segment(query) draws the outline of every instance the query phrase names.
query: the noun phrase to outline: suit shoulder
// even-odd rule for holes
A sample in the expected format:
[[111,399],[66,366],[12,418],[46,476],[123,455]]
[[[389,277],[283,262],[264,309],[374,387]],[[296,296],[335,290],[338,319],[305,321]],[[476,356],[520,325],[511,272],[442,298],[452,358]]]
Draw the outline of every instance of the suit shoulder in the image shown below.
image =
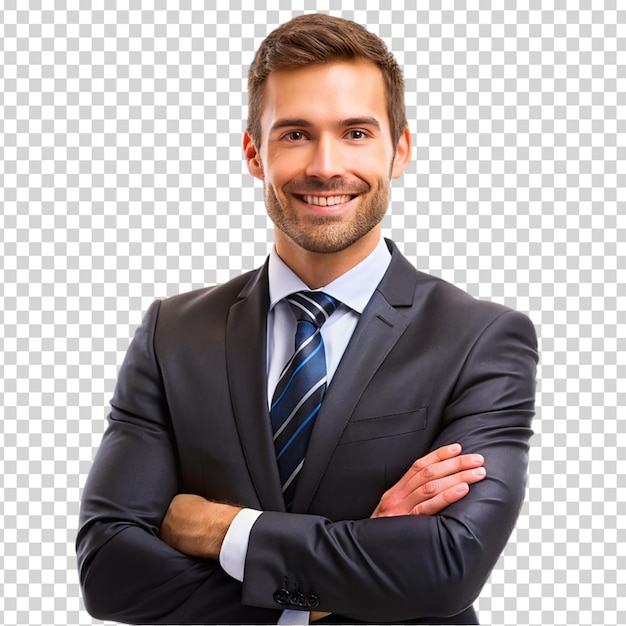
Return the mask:
[[535,329],[528,315],[501,303],[488,300],[479,299],[459,287],[454,285],[439,277],[416,270],[417,278],[415,295],[417,301],[422,300],[426,303],[431,312],[456,325],[471,325],[476,324],[484,327],[489,325],[500,317],[505,316],[502,321],[506,321]]
[[159,324],[185,323],[201,317],[205,320],[226,315],[233,303],[237,301],[241,294],[261,279],[263,273],[262,268],[244,273],[222,284],[202,288],[182,293],[166,298],[161,301],[159,312]]
[[397,248],[393,242],[387,241],[393,257],[389,269],[379,286],[380,291],[390,304],[397,306],[408,306],[423,319],[446,324],[460,322],[464,325],[476,322],[481,326],[507,313],[516,313],[510,307],[491,301],[477,299],[466,291],[437,276],[418,270]]

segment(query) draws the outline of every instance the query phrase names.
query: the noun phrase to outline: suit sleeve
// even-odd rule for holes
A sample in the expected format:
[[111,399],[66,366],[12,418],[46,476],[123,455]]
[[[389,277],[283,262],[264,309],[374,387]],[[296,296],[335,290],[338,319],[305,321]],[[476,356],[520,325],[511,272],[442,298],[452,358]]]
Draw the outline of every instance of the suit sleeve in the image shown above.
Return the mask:
[[242,606],[241,601],[241,584],[225,574],[217,562],[192,558],[173,549],[158,538],[158,530],[171,500],[178,491],[178,466],[175,443],[159,368],[153,346],[160,304],[156,301],[148,311],[132,342],[120,371],[111,407],[108,426],[86,482],[82,498],[79,530],[76,543],[81,587],[86,608],[96,618],[135,623],[274,623],[281,612]]
[[398,622],[412,618],[453,616],[470,606],[478,595],[511,535],[523,501],[527,476],[529,442],[534,407],[537,348],[534,328],[526,316],[507,310],[488,325],[476,339],[463,364],[442,417],[444,426],[433,448],[459,441],[466,451],[484,454],[488,478],[473,486],[467,496],[433,517],[406,516],[391,518],[333,522],[319,516],[264,513],[252,529],[246,564],[243,601],[267,608],[280,606],[282,588],[315,598],[317,609],[368,622]]

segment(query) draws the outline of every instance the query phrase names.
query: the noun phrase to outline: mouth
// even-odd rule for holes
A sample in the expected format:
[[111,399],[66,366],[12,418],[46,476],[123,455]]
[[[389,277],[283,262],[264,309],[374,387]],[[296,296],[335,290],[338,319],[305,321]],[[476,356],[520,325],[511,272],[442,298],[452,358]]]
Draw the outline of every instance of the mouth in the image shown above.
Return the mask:
[[314,206],[325,207],[332,207],[346,203],[357,197],[357,195],[349,194],[325,196],[305,194],[298,197],[305,203]]

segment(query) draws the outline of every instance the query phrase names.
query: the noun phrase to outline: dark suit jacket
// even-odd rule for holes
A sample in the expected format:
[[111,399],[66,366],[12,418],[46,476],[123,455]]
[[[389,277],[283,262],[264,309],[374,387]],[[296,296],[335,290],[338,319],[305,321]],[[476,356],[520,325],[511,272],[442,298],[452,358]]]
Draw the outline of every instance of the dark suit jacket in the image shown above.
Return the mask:
[[[328,389],[311,440],[291,514],[285,512],[273,448],[266,389],[266,321],[269,298],[266,267],[219,286],[184,294],[152,304],[138,329],[119,374],[107,430],[84,489],[77,546],[81,583],[87,610],[98,618],[145,623],[275,623],[286,602],[300,602],[334,614],[330,621],[474,623],[476,616],[471,607],[510,536],[524,497],[534,401],[537,354],[535,332],[527,317],[497,304],[480,301],[439,279],[417,272],[392,244],[391,265],[365,310]],[[216,562],[187,557],[160,541],[157,533],[169,503],[176,493],[193,493],[266,511],[252,529],[243,585],[226,575]],[[384,491],[396,483],[414,461],[436,447],[459,441],[466,452],[483,453],[488,477],[438,516],[368,519]]]

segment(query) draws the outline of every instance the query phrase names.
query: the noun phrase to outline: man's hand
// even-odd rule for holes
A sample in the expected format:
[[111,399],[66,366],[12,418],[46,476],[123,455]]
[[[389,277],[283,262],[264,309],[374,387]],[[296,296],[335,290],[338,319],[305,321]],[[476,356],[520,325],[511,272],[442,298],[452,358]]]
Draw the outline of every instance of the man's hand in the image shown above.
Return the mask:
[[[440,448],[415,461],[403,477],[383,495],[371,518],[388,517],[406,515],[436,515],[450,504],[463,498],[469,491],[469,485],[481,481],[486,475],[483,456],[477,454],[461,455],[462,448],[460,444],[452,444]],[[310,624],[331,614],[319,612],[311,612]]]
[[458,443],[440,448],[415,461],[403,477],[383,495],[371,518],[390,517],[404,515],[422,515],[431,516],[437,514],[448,506],[464,497],[469,491],[469,485],[481,481],[486,475],[483,456],[477,454],[461,455],[462,448]]
[[218,560],[220,550],[227,531],[234,518],[242,508],[210,501],[197,495],[185,494],[178,494],[171,502],[160,529],[160,537],[164,542],[187,555]]

